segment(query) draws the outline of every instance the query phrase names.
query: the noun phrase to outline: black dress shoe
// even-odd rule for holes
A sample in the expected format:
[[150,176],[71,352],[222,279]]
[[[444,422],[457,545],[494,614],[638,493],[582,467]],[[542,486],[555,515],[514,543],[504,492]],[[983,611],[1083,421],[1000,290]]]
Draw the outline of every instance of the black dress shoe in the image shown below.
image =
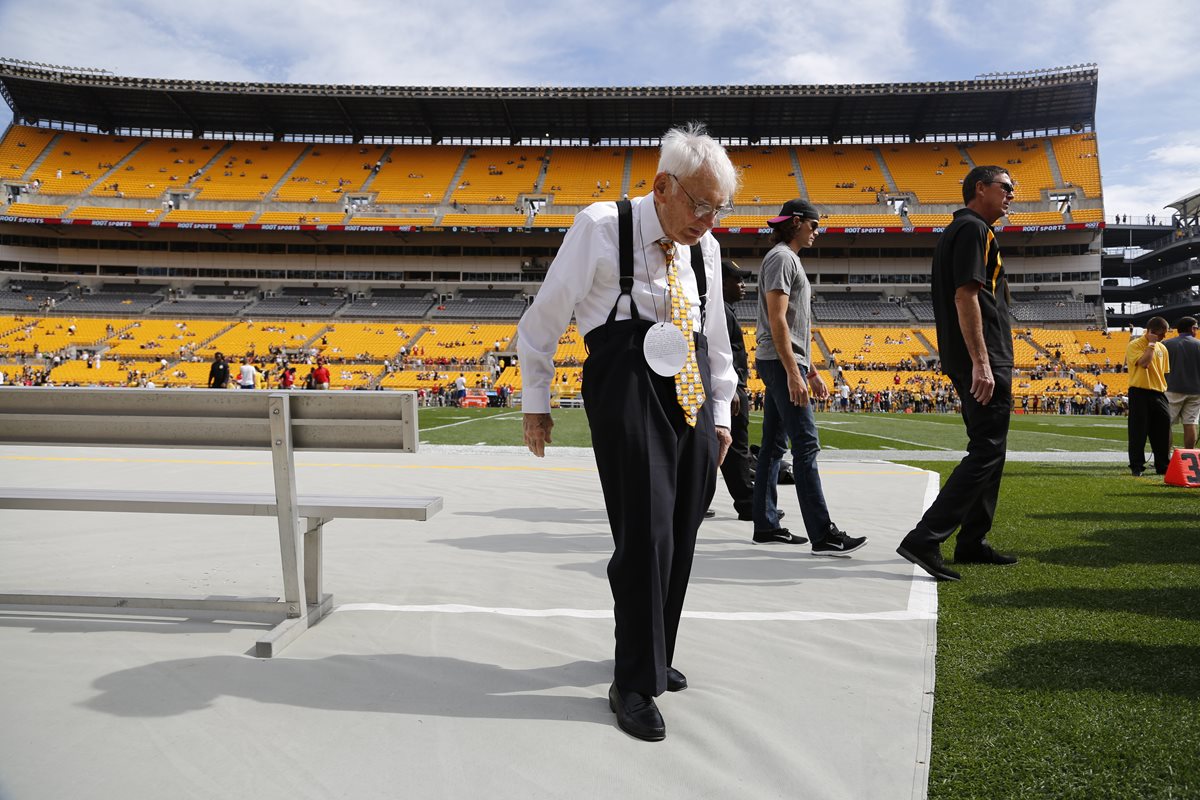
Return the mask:
[[955,564],[978,564],[1009,565],[1016,564],[1019,560],[1015,557],[997,552],[991,545],[985,542],[981,545],[962,548],[956,547],[954,557]]
[[716,517],[716,512],[710,508],[705,511],[704,516],[705,519],[710,519]]
[[787,528],[775,528],[777,529],[762,531],[755,531],[753,534],[753,541],[758,544],[776,543],[789,544],[804,544],[808,542],[808,538],[791,533]]
[[897,549],[897,553],[907,560],[919,567],[931,576],[938,580],[949,581],[957,581],[962,577],[959,573],[945,566],[938,544],[922,547],[908,543],[906,538]]
[[686,689],[688,685],[686,676],[678,670],[672,667],[668,667],[667,672],[667,692],[677,692]]
[[646,741],[662,741],[665,737],[665,723],[652,697],[631,691],[620,691],[615,683],[610,686],[609,695],[610,708],[616,715],[618,726],[624,731],[634,737]]

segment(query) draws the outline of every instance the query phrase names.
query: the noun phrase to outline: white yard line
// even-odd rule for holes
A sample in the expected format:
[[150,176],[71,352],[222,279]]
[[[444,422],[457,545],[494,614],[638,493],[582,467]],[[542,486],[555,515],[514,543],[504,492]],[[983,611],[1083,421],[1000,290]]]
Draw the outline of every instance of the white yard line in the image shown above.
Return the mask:
[[430,427],[421,426],[420,433],[468,424],[499,419],[505,419],[520,416],[522,412],[513,412],[511,413],[502,414],[491,416],[481,416],[442,425]]

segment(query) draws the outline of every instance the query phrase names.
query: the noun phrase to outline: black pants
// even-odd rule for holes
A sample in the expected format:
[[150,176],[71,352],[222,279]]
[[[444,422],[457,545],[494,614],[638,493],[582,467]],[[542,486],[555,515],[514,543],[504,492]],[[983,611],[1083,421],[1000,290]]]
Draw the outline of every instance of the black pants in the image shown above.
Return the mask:
[[1148,437],[1153,452],[1155,469],[1158,474],[1165,474],[1169,465],[1171,440],[1171,421],[1169,405],[1164,392],[1130,386],[1128,394],[1128,448],[1130,469],[1135,472],[1142,472],[1146,465],[1144,446]]
[[907,545],[920,547],[938,544],[947,539],[960,527],[956,547],[967,549],[982,543],[992,526],[1006,457],[1007,439],[1011,414],[1011,368],[993,368],[995,386],[992,398],[987,405],[980,405],[970,393],[971,375],[950,375],[951,380],[962,400],[962,413],[969,441],[966,455],[952,473],[934,501],[915,528],[906,538]]
[[740,414],[731,417],[730,431],[732,442],[720,467],[724,481],[732,498],[735,511],[740,515],[748,515],[752,512],[753,498],[753,488],[751,468],[751,456],[749,444],[749,398],[746,392],[739,389],[738,394],[740,401]]
[[[583,370],[582,389],[598,470],[615,547],[608,569],[615,614],[615,681],[620,688],[656,697],[666,690],[666,670],[671,665],[699,527],[715,491],[718,449],[710,401],[702,405],[695,428],[687,425],[675,395],[674,379],[656,375],[645,365],[641,342],[649,324],[636,319],[603,324],[585,337],[589,355]],[[712,391],[705,338],[698,335],[697,356],[706,396]]]

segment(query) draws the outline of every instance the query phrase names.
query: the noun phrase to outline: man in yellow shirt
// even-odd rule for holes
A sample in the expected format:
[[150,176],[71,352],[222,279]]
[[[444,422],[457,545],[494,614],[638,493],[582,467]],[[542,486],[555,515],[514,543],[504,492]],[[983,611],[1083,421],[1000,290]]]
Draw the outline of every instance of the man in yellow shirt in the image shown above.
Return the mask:
[[1154,456],[1155,470],[1160,476],[1166,473],[1170,457],[1171,423],[1169,404],[1166,397],[1166,374],[1170,371],[1168,351],[1161,343],[1168,331],[1168,323],[1163,317],[1153,317],[1147,322],[1145,335],[1132,339],[1127,348],[1126,359],[1129,375],[1128,444],[1130,470],[1135,477],[1142,475],[1146,465],[1144,447],[1148,436]]

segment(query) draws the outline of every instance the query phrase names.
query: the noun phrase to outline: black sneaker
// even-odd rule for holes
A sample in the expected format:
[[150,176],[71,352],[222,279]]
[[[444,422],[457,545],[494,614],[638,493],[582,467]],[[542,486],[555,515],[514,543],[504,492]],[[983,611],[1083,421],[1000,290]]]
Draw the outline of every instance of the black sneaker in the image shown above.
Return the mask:
[[905,541],[897,549],[897,553],[905,559],[919,567],[936,580],[955,581],[960,580],[961,574],[945,566],[940,550],[938,545],[922,548],[907,545]]
[[863,547],[867,541],[867,537],[851,537],[831,523],[829,531],[821,541],[812,543],[812,555],[843,557]]
[[989,543],[985,542],[979,545],[968,547],[956,547],[954,555],[955,564],[977,564],[1010,565],[1018,563],[1018,559],[1013,556],[1000,553],[993,548]]
[[762,531],[755,531],[753,535],[753,541],[757,544],[779,543],[786,544],[803,544],[808,542],[807,538],[793,534],[787,528],[775,528],[777,529]]

